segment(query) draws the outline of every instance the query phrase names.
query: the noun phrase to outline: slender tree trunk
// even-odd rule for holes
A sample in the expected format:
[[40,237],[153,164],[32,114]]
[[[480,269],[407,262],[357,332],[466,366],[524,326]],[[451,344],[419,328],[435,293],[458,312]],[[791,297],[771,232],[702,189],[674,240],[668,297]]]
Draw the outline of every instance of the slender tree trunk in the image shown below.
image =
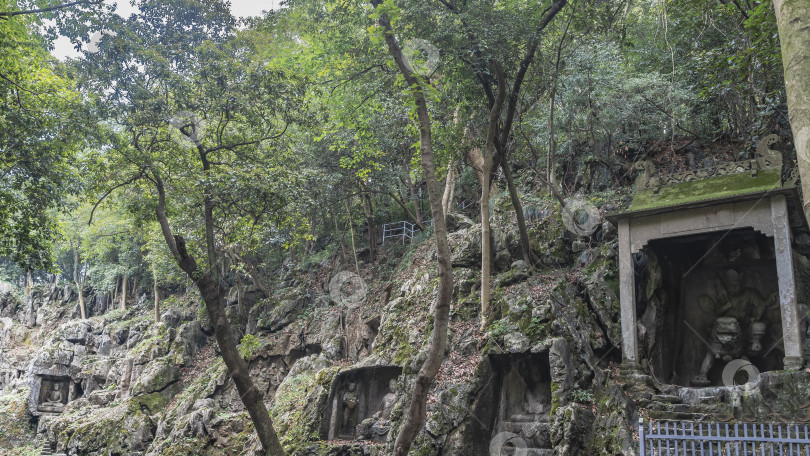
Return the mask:
[[501,168],[504,172],[511,201],[515,210],[518,226],[520,242],[523,259],[529,267],[533,267],[534,263],[533,255],[531,250],[527,227],[525,219],[524,210],[517,191],[512,175],[508,159],[504,159],[501,164]]
[[445,216],[452,210],[452,204],[453,196],[455,185],[456,177],[455,172],[456,164],[455,160],[449,165],[445,183],[445,188],[442,200],[442,205]]
[[402,165],[405,172],[405,177],[404,181],[407,187],[409,192],[409,196],[414,207],[415,214],[418,224],[422,224],[424,220],[420,205],[417,196],[415,186],[410,176],[410,173],[406,162]]
[[549,119],[549,144],[546,167],[546,180],[549,186],[548,191],[550,195],[553,191],[551,186],[555,185],[555,175],[554,171],[556,150],[555,121],[555,105],[556,83],[551,92],[550,110]]
[[505,99],[505,77],[501,65],[497,62],[493,62],[492,66],[494,67],[498,82],[498,86],[493,105],[490,109],[486,143],[486,155],[484,156],[481,177],[482,195],[480,203],[481,227],[482,227],[481,240],[482,255],[481,260],[481,326],[482,332],[492,322],[494,315],[491,303],[491,287],[490,282],[492,258],[492,245],[490,215],[489,205],[491,197],[492,173],[496,170],[495,157],[498,152],[496,144],[501,114]]
[[86,311],[83,293],[84,280],[81,274],[81,270],[80,257],[77,246],[74,250],[74,280],[77,290],[81,316],[82,319],[86,319]]
[[153,284],[154,306],[154,319],[155,323],[159,323],[161,320],[160,314],[159,297],[158,277],[157,268],[154,264],[152,267]]
[[[266,456],[285,456],[284,451],[279,441],[266,407],[262,393],[256,388],[249,375],[249,367],[240,354],[225,312],[225,305],[223,297],[226,291],[221,287],[216,266],[216,254],[213,229],[213,196],[207,192],[203,195],[204,210],[205,237],[209,264],[213,266],[201,271],[198,267],[196,261],[187,251],[183,237],[173,235],[165,211],[165,191],[162,180],[157,172],[153,170],[153,175],[158,193],[158,202],[156,213],[165,240],[177,263],[196,284],[204,301],[206,309],[212,322],[214,331],[224,362],[230,373],[241,399],[251,418]],[[200,156],[205,173],[210,173],[210,165],[201,147]]]
[[348,222],[350,230],[352,251],[356,269],[356,274],[360,275],[359,265],[356,248],[355,240],[355,236],[353,228],[353,224],[349,202],[346,203],[346,208],[348,216],[349,217]]
[[[407,456],[413,442],[425,422],[427,394],[432,383],[442,364],[446,347],[453,282],[450,252],[441,198],[441,190],[436,174],[432,145],[431,122],[423,87],[424,81],[410,71],[403,59],[401,49],[395,37],[389,20],[386,14],[381,14],[379,22],[384,31],[386,43],[389,51],[403,75],[414,99],[420,130],[420,147],[421,163],[426,182],[431,211],[434,221],[434,234],[437,246],[439,284],[436,302],[433,308],[434,316],[433,327],[428,343],[428,351],[425,361],[416,377],[410,403],[405,413],[405,417],[394,445],[393,456]],[[372,5],[376,8],[383,0],[371,0]]]
[[127,284],[128,280],[126,275],[124,275],[123,274],[121,284],[122,282],[121,295],[120,307],[122,310],[126,310],[127,294]]
[[31,270],[27,270],[26,275],[26,279],[25,294],[28,298],[31,294],[32,289],[33,285],[32,273]]
[[362,206],[366,220],[368,229],[368,236],[370,260],[373,262],[376,258],[376,235],[373,222],[373,209],[372,202],[369,196],[365,191],[365,187],[360,181],[359,185],[361,192],[360,198],[361,200]]
[[119,293],[118,295],[119,291],[120,281],[118,277],[116,277],[115,284],[111,306],[113,306],[118,299]]
[[774,4],[780,41],[790,122],[798,158],[798,165],[802,183],[805,216],[810,220],[810,3],[806,0],[774,0]]

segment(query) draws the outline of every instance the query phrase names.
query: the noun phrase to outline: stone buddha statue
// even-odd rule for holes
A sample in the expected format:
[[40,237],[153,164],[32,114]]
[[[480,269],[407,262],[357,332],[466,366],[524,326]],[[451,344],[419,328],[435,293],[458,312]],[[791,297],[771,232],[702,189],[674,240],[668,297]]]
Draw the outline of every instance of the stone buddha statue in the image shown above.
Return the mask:
[[63,395],[61,392],[59,383],[53,383],[45,398],[46,400],[38,407],[40,411],[60,413],[64,410]]
[[357,428],[358,439],[364,439],[379,442],[383,442],[390,430],[390,419],[392,411],[396,403],[396,379],[391,379],[389,382],[388,392],[384,395],[381,401],[380,408],[373,417],[363,421]]
[[382,406],[379,412],[378,411],[379,417],[377,418],[384,420],[390,420],[390,416],[394,406],[396,402],[396,379],[392,379],[389,383],[389,389],[387,394],[383,397],[382,402]]
[[354,383],[349,383],[346,391],[343,393],[342,398],[343,411],[341,433],[345,436],[353,436],[357,422],[357,414],[358,396],[356,391],[357,385]]

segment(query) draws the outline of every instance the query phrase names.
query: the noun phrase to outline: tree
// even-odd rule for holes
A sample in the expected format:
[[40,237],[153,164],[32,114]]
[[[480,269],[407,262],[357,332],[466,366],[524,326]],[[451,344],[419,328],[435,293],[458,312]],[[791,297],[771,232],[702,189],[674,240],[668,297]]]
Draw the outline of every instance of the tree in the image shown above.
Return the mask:
[[54,259],[51,254],[58,232],[56,217],[58,211],[66,208],[67,196],[78,191],[78,181],[72,163],[76,153],[87,141],[93,130],[87,122],[82,101],[73,83],[64,73],[60,65],[47,52],[42,38],[29,30],[37,25],[30,16],[0,18],[0,110],[3,114],[0,118],[0,255],[8,256],[27,270],[51,270]]
[[453,281],[450,252],[442,200],[441,190],[436,174],[432,144],[432,129],[426,94],[428,81],[413,72],[404,60],[401,48],[395,37],[389,16],[390,6],[382,7],[382,0],[371,0],[388,49],[404,79],[413,98],[420,131],[419,147],[423,172],[426,181],[432,216],[434,221],[439,280],[438,293],[434,306],[433,327],[427,347],[428,353],[424,363],[417,374],[410,403],[394,445],[393,456],[406,456],[415,438],[425,422],[426,404],[429,388],[441,366],[446,346]]
[[225,296],[228,287],[222,269],[227,246],[244,241],[251,234],[267,229],[289,230],[292,244],[308,231],[298,212],[307,199],[296,191],[305,187],[296,170],[296,159],[282,142],[298,97],[296,78],[263,57],[262,47],[268,43],[250,34],[236,34],[225,2],[156,1],[139,1],[140,14],[108,27],[118,34],[104,37],[97,54],[88,54],[82,62],[88,90],[106,95],[103,106],[105,117],[117,125],[111,135],[112,147],[100,152],[95,169],[103,185],[95,189],[101,199],[126,188],[129,209],[137,220],[157,220],[164,241],[176,263],[195,284],[203,298],[224,361],[251,418],[264,451],[270,455],[284,455],[261,392],[253,384],[225,311]]
[[[530,4],[525,11],[506,11],[495,5],[456,3],[449,1],[441,1],[459,26],[458,33],[466,42],[460,46],[459,52],[480,85],[487,102],[486,134],[483,149],[471,146],[467,150],[467,155],[478,176],[481,187],[480,213],[481,221],[481,324],[483,330],[491,321],[492,317],[490,280],[492,259],[491,233],[489,204],[491,197],[491,187],[498,168],[503,168],[507,181],[510,197],[516,213],[523,255],[528,264],[532,264],[528,233],[521,203],[512,176],[507,157],[512,143],[511,134],[521,102],[521,90],[541,42],[543,31],[565,5],[568,0],[554,0],[548,5]],[[502,32],[494,37],[480,37],[481,30],[496,29],[496,21],[515,13],[525,18],[536,18],[516,27],[518,33]],[[517,62],[506,60],[512,55],[506,50],[511,47],[522,49],[522,55],[516,56]],[[507,83],[506,65],[514,69],[514,77],[511,84]]]
[[803,193],[805,201],[804,206],[805,215],[810,221],[810,30],[810,5],[804,0],[774,0],[773,3],[776,14],[784,69],[784,76],[791,127],[797,152],[799,172],[801,176]]

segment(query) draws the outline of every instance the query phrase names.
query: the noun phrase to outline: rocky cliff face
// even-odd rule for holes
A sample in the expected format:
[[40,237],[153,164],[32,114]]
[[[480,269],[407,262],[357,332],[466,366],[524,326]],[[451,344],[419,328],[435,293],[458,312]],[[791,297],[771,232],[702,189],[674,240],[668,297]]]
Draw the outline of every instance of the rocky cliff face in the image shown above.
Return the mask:
[[[526,448],[528,455],[635,455],[634,433],[639,416],[700,418],[726,415],[768,416],[767,407],[801,420],[810,386],[807,373],[770,374],[757,390],[713,395],[711,400],[671,390],[647,375],[619,371],[621,357],[615,231],[607,222],[585,237],[566,230],[559,212],[546,207],[532,227],[532,248],[546,267],[532,272],[519,258],[518,237],[508,210],[495,205],[495,271],[493,299],[499,318],[483,332],[478,328],[480,228],[455,215],[451,239],[455,282],[448,350],[428,402],[428,421],[410,454],[429,455],[485,456],[507,448]],[[3,287],[0,302],[0,408],[0,454],[38,454],[44,448],[70,455],[258,455],[252,425],[216,349],[207,320],[193,291],[164,301],[162,323],[152,323],[149,299],[138,299],[126,310],[109,310],[109,304],[94,298],[89,320],[77,320],[75,296],[70,287],[38,286],[24,299],[11,287]],[[361,264],[361,278],[336,261],[310,262],[278,272],[271,298],[255,292],[228,307],[236,332],[245,335],[240,346],[290,455],[389,455],[416,374],[425,356],[424,344],[431,329],[430,307],[436,297],[435,249],[428,237],[411,245],[386,245],[378,262]]]

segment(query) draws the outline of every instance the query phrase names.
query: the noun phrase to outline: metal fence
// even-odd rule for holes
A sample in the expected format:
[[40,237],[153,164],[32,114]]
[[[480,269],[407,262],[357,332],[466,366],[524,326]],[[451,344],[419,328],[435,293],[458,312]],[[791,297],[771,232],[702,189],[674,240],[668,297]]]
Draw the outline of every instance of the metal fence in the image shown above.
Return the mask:
[[639,426],[640,456],[723,456],[810,456],[810,433],[807,425],[776,423],[707,423],[683,421],[651,421],[646,424],[640,419]]
[[399,222],[391,223],[383,225],[383,232],[382,241],[384,245],[387,240],[391,240],[393,239],[400,240],[403,244],[407,241],[412,241],[416,232],[419,231],[416,225],[407,221],[401,221]]

